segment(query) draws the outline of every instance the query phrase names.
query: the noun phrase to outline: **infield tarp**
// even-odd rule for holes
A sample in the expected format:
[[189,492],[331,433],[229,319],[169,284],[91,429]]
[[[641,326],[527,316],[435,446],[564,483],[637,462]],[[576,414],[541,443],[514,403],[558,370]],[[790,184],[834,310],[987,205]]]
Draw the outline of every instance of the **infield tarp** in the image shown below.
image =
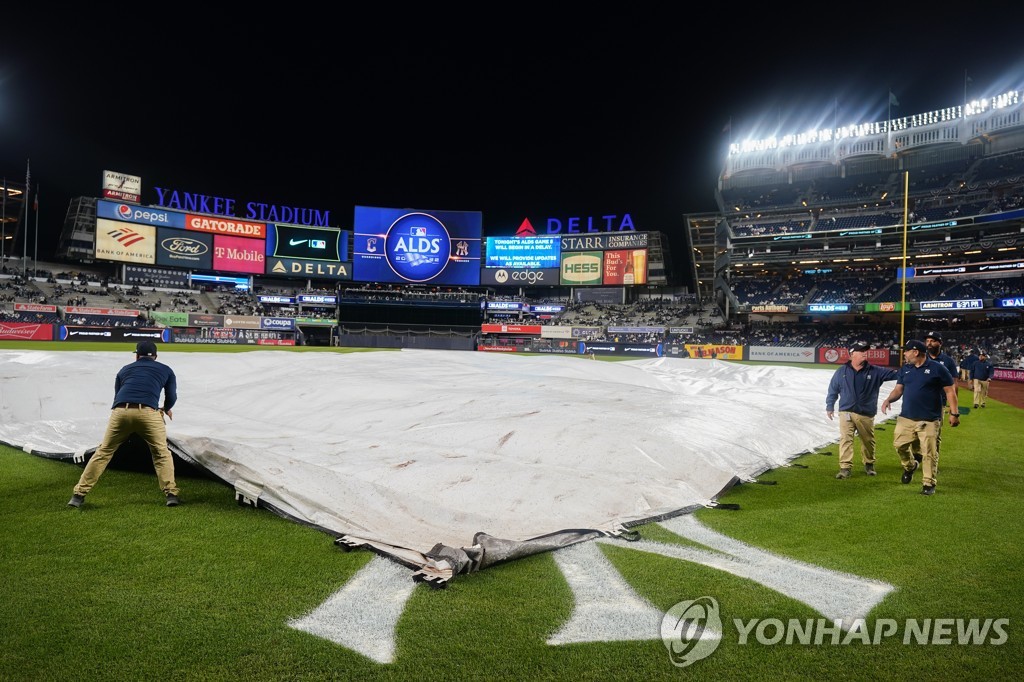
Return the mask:
[[[180,396],[167,430],[172,450],[277,512],[335,534],[354,545],[366,545],[416,567],[441,561],[440,574],[466,572],[466,551],[474,568],[601,534],[616,534],[636,523],[712,505],[724,490],[837,440],[837,424],[824,416],[824,399],[832,371],[780,366],[750,366],[712,360],[666,358],[608,362],[561,356],[530,356],[424,350],[350,353],[303,353],[256,351],[237,353],[165,352],[158,358],[174,368]],[[0,351],[0,442],[45,456],[81,462],[100,444],[109,413],[116,371],[135,358],[130,352],[4,351]],[[186,505],[187,480],[179,482]]]

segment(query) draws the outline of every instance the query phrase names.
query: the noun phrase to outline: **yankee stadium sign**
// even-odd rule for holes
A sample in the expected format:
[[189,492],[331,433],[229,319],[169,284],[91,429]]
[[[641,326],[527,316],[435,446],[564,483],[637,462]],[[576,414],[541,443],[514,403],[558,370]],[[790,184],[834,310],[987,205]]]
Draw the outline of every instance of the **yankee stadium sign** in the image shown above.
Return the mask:
[[237,216],[236,211],[236,199],[200,194],[159,187],[154,187],[158,197],[157,205],[167,208],[188,212],[220,215],[276,223],[286,223],[324,227],[329,226],[330,212],[307,208],[277,205],[250,201],[244,204],[245,215]]

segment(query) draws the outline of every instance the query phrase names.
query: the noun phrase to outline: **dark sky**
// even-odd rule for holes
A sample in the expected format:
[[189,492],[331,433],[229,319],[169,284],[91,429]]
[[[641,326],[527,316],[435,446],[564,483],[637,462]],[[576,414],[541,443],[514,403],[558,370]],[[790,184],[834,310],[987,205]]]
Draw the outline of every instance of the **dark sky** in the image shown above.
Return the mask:
[[789,11],[776,20],[722,15],[717,21],[616,9],[614,16],[548,18],[553,7],[487,6],[446,17],[400,11],[338,9],[289,18],[283,5],[266,14],[211,15],[178,7],[153,10],[151,20],[84,12],[22,21],[14,10],[0,31],[0,171],[23,183],[27,158],[31,158],[33,183],[40,184],[40,259],[51,256],[71,196],[99,196],[101,172],[106,169],[143,176],[143,203],[156,203],[155,186],[252,201],[330,210],[333,225],[350,229],[354,205],[483,211],[484,234],[511,234],[526,217],[542,232],[549,218],[616,216],[615,226],[628,214],[637,229],[667,232],[677,259],[682,260],[683,214],[718,210],[713,195],[728,143],[762,126],[793,132],[838,121],[884,120],[890,87],[901,103],[892,115],[917,113],[961,102],[968,71],[970,98],[1021,85],[1023,46],[1016,24],[985,14],[986,25],[947,16],[930,29],[919,15],[905,20],[892,14],[813,27]]

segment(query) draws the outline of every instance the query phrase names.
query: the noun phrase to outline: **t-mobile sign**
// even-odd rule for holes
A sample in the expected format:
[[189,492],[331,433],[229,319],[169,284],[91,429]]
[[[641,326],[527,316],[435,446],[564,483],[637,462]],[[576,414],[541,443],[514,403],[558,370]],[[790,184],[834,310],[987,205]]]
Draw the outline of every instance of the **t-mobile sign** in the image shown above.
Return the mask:
[[265,266],[265,240],[253,239],[231,236],[216,235],[214,239],[213,254],[213,269],[217,270],[258,274],[263,274]]

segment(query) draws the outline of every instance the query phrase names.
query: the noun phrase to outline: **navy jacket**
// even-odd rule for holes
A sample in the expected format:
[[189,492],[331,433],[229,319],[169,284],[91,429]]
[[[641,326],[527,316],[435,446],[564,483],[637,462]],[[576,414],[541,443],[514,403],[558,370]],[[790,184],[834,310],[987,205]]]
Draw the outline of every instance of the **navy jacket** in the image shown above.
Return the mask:
[[866,363],[858,372],[849,361],[837,368],[830,382],[825,402],[826,412],[833,412],[837,397],[839,398],[839,411],[853,412],[867,416],[874,416],[877,412],[879,391],[882,383],[897,379],[898,370],[876,366]]
[[994,366],[987,360],[978,359],[974,364],[971,370],[970,376],[972,380],[975,379],[983,381],[991,380],[994,374]]
[[157,409],[161,409],[160,398],[163,391],[164,397],[163,410],[170,410],[177,401],[176,386],[176,376],[171,368],[151,357],[141,357],[134,362],[122,367],[115,379],[115,395],[113,405],[124,403],[139,403]]

